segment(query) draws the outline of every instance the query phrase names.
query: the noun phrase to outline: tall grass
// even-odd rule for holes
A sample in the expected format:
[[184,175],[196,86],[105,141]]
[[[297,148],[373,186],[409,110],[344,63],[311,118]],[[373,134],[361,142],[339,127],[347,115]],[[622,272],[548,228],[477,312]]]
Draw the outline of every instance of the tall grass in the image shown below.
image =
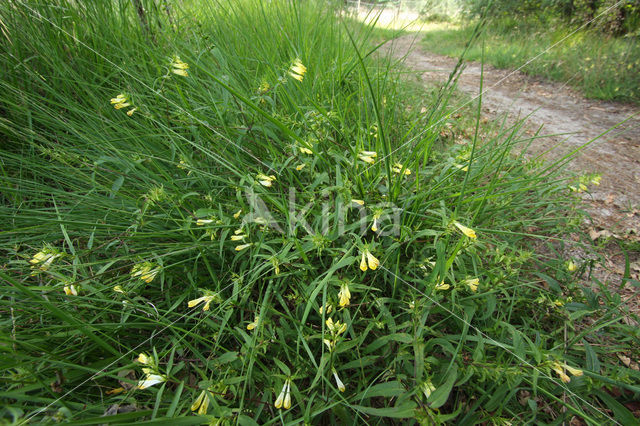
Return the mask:
[[[564,258],[534,252],[535,240],[557,248],[572,225],[572,201],[556,166],[543,166],[511,153],[534,140],[521,134],[520,125],[482,130],[458,144],[449,144],[451,83],[433,98],[402,81],[389,60],[375,58],[367,40],[372,30],[342,22],[338,5],[324,2],[146,2],[143,26],[132,1],[75,2],[59,1],[4,2],[0,7],[4,51],[1,56],[2,122],[0,233],[3,327],[2,415],[7,421],[47,423],[70,420],[78,424],[148,422],[173,424],[386,423],[409,417],[422,423],[559,422],[576,416],[593,425],[632,416],[623,404],[637,395],[637,371],[617,365],[611,351],[637,350],[638,331],[622,324],[619,301],[575,284],[587,265],[567,269]],[[580,368],[567,384],[561,380],[566,371],[556,363]]]

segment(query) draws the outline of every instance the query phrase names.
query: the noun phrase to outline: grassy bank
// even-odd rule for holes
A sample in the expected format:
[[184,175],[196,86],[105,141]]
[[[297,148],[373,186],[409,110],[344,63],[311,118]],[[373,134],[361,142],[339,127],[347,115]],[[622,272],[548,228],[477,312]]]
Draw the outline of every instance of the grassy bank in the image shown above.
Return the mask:
[[427,93],[401,79],[390,61],[370,54],[369,29],[339,21],[339,4],[290,1],[142,2],[144,14],[130,1],[61,1],[2,2],[0,35],[6,49],[0,56],[1,117],[0,188],[0,302],[2,314],[2,419],[18,423],[74,421],[78,424],[149,422],[172,424],[387,423],[413,417],[424,423],[559,422],[577,417],[592,425],[632,417],[626,405],[638,394],[638,372],[621,364],[612,351],[637,356],[638,331],[624,322],[624,306],[602,286],[598,294],[580,283],[589,263],[548,250],[542,256],[533,249],[537,244],[558,248],[575,225],[574,201],[557,164],[542,165],[510,153],[533,141],[516,126],[477,127],[458,134],[450,88]]
[[[482,42],[485,46],[485,60],[492,65],[501,68],[519,68],[532,58],[537,58],[521,69],[524,73],[568,84],[582,92],[586,97],[598,99],[623,101],[640,103],[640,45],[635,37],[617,38],[604,35],[595,31],[582,30],[576,31],[562,24],[550,24],[530,23],[525,20],[495,20],[488,23],[480,40],[475,43],[466,55],[469,60],[482,60]],[[465,25],[429,24],[422,45],[426,50],[451,56],[459,56],[473,33],[473,25]]]

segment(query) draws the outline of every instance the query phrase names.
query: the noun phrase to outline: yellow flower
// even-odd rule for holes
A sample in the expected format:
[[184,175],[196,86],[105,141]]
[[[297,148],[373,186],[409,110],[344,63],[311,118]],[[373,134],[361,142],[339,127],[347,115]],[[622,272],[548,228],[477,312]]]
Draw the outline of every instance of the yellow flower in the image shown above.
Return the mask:
[[469,288],[472,292],[478,291],[477,290],[479,283],[479,279],[477,278],[473,278],[475,279],[468,279],[464,282]]
[[342,323],[339,321],[334,322],[332,318],[328,318],[325,322],[326,325],[328,330],[330,331],[333,336],[337,336],[345,332],[347,328],[347,324],[346,323]]
[[243,240],[246,236],[247,235],[233,235],[232,237],[231,235],[231,240],[234,241],[239,241]]
[[123,294],[125,294],[125,291],[122,286],[118,285],[116,285],[115,287],[114,285],[113,291],[116,292]]
[[313,151],[310,149],[306,147],[302,146],[303,147],[299,147],[299,150],[303,153],[309,155],[313,154]]
[[298,171],[300,171],[307,165],[303,163],[304,164],[300,164],[295,167],[295,169]]
[[238,219],[240,216],[242,212],[242,209],[239,210],[233,215],[234,219]]
[[464,235],[472,239],[476,239],[477,238],[476,234],[474,230],[463,225],[456,221],[454,224]]
[[571,367],[566,364],[563,364],[564,368],[572,375],[578,377],[583,375],[583,371],[582,370]]
[[289,380],[288,382],[287,389],[283,405],[284,410],[285,409],[289,409],[291,406],[291,397],[290,393],[291,381]]
[[429,397],[436,388],[435,387],[430,380],[427,381],[422,383],[422,390],[426,398],[430,398]]
[[326,313],[327,315],[331,313],[333,311],[333,307],[331,304],[327,303],[326,305],[322,306],[318,309],[319,314],[322,315],[326,307]]
[[366,271],[367,271],[368,267],[367,268],[366,257],[365,252],[362,252],[362,256],[360,264],[360,268],[363,272]]
[[[378,232],[377,221],[380,217],[382,213],[380,212],[376,212],[373,216],[373,225],[372,223],[371,230],[374,232]],[[371,268],[374,269],[376,268]]]
[[402,171],[404,167],[401,163],[397,162],[393,165],[392,170],[393,172],[397,174],[398,174],[402,173],[407,176],[411,174],[411,173],[410,169],[406,168],[405,167],[404,172],[402,172]]
[[135,107],[131,109],[126,113],[130,118],[133,114],[137,109],[137,107]]
[[438,284],[436,284],[435,289],[438,290],[447,290],[451,287],[450,286],[449,284],[445,284],[444,281],[443,281]]
[[220,303],[220,298],[217,293],[215,293],[205,290],[205,295],[199,298],[188,301],[188,308],[192,308],[203,302],[205,303],[203,307],[203,311],[208,311],[210,307],[211,302],[215,301],[216,303]]
[[[363,272],[367,270],[367,266],[372,270],[376,270],[380,263],[378,259],[373,256],[368,249],[365,249],[362,253],[362,255],[360,264],[360,268]],[[366,258],[366,263],[365,261]]]
[[272,182],[276,180],[276,178],[273,174],[268,176],[263,174],[257,174],[257,178],[260,184],[266,187],[270,187],[272,186]]
[[249,244],[244,244],[236,246],[235,249],[237,251],[241,251],[251,246],[253,244],[251,243],[247,243]]
[[139,381],[138,386],[139,389],[145,389],[159,383],[166,381],[166,379],[164,376],[157,374],[147,374],[144,378]]
[[274,404],[274,407],[278,409],[282,407],[285,409],[289,409],[291,405],[290,390],[290,379],[287,378],[284,383],[281,391]]
[[63,254],[54,249],[46,247],[39,252],[34,255],[32,259],[29,260],[32,266],[33,271],[31,275],[35,275],[38,269],[41,271],[45,271],[49,269],[54,260],[63,256]]
[[198,397],[191,406],[191,411],[197,411],[199,415],[206,415],[208,409],[209,401],[209,397],[207,394],[206,390],[203,390]]
[[289,75],[293,78],[301,82],[303,81],[303,78],[307,70],[307,69],[302,63],[300,59],[296,59],[293,64],[290,68],[289,71]]
[[145,365],[149,365],[153,363],[153,358],[144,353],[140,353],[136,361]]
[[566,263],[566,267],[569,272],[572,272],[576,271],[578,267],[577,266],[572,260],[570,260]]
[[349,288],[347,283],[342,283],[341,286],[338,296],[339,300],[340,307],[344,307],[349,305],[351,296]]
[[372,255],[368,249],[365,251],[367,258],[368,265],[371,270],[376,270],[380,263],[378,259]]
[[592,177],[591,182],[593,184],[597,186],[600,185],[601,180],[601,176],[600,175],[596,175]]
[[252,331],[250,330],[256,329],[259,324],[259,317],[260,316],[256,315],[253,322],[249,323],[247,326],[247,330]]
[[179,56],[174,56],[174,57],[171,63],[172,70],[171,70],[174,74],[186,77],[188,76],[188,72],[186,71],[189,67],[190,66],[186,63],[180,60]]
[[358,205],[362,206],[366,203],[362,200],[356,199],[351,199],[351,203],[354,203]]
[[455,166],[456,167],[461,170],[467,172],[468,170],[468,166],[458,165],[460,164],[454,164]]
[[215,221],[212,219],[197,219],[196,224],[197,226],[201,226],[212,223]]
[[555,362],[552,367],[552,368],[558,375],[564,383],[568,383],[570,382],[570,378],[564,371],[562,367],[559,363]]
[[161,266],[156,266],[150,262],[145,262],[143,263],[137,264],[132,268],[131,275],[133,278],[137,277],[149,284],[155,277],[161,269]]
[[334,377],[336,381],[337,386],[341,393],[345,391],[345,386],[338,376],[337,372],[334,367],[333,369],[332,367],[332,372]]
[[120,94],[116,97],[111,99],[109,103],[113,104],[115,109],[119,109],[124,108],[130,106],[129,100],[127,95],[123,93]]
[[65,285],[63,290],[67,296],[74,295],[72,296],[77,296],[78,294],[78,288],[73,284],[67,284],[69,285]]
[[369,164],[373,164],[375,162],[374,158],[376,158],[378,154],[374,151],[363,151],[358,154],[358,158],[363,161]]
[[554,361],[552,365],[552,369],[556,372],[563,382],[566,383],[570,382],[570,378],[565,372],[566,369],[571,375],[578,377],[583,375],[583,371],[569,366],[565,363],[561,364],[560,362]]

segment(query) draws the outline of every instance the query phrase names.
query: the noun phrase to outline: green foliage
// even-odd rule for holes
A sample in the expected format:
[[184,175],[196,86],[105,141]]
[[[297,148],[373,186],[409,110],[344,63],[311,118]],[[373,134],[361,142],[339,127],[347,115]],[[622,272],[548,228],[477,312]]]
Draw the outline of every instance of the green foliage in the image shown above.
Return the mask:
[[629,34],[637,36],[640,29],[640,0],[491,0],[470,0],[463,3],[466,14],[472,17],[487,17],[491,19],[498,19],[511,18],[520,19],[524,18],[531,19],[544,23],[560,18],[575,26],[586,26],[590,28],[596,28],[608,34],[619,35]]
[[[377,57],[367,43],[372,30],[340,21],[338,5],[294,1],[142,2],[144,13],[126,1],[57,1],[3,2],[0,11],[5,50],[2,54],[0,217],[7,226],[0,232],[3,374],[2,379],[3,420],[88,424],[151,421],[171,424],[384,423],[410,417],[424,424],[520,421],[555,422],[578,416],[593,425],[610,420],[607,408],[629,417],[625,403],[637,394],[637,372],[613,363],[601,336],[615,336],[614,350],[637,350],[638,331],[620,322],[619,299],[602,289],[600,295],[575,283],[586,266],[570,272],[560,255],[543,256],[531,249],[534,240],[555,247],[574,224],[573,201],[557,166],[525,160],[521,149],[534,139],[521,133],[521,124],[454,134],[460,113],[450,107],[452,82],[431,97],[400,81],[389,60]],[[565,364],[585,370],[564,384]],[[605,385],[624,390],[617,398],[608,395]]]

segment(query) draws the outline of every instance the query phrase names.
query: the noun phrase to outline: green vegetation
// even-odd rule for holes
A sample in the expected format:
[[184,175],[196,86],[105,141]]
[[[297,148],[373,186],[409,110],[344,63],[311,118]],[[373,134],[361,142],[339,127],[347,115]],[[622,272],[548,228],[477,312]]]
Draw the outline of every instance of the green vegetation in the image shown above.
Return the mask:
[[0,276],[2,315],[2,420],[8,423],[73,421],[77,424],[150,422],[170,424],[387,423],[413,417],[421,423],[556,423],[578,418],[591,425],[635,422],[626,404],[638,398],[640,373],[619,362],[616,352],[637,358],[639,334],[619,297],[603,283],[584,284],[589,262],[562,257],[565,237],[578,222],[568,180],[558,172],[567,157],[552,165],[524,159],[523,149],[536,138],[499,122],[484,128],[475,106],[462,111],[450,106],[452,84],[425,94],[403,80],[390,61],[372,54],[369,28],[342,22],[337,4],[277,0],[212,2],[36,0],[1,2],[0,113]]
[[[469,50],[466,58],[470,60],[482,60],[482,42],[485,46],[484,58],[486,62],[500,68],[518,68],[524,73],[566,83],[577,88],[590,98],[640,102],[640,45],[633,39],[607,37],[591,31],[580,31],[576,32],[565,26],[550,28],[532,27],[526,24],[512,22],[487,25],[480,41],[476,42]],[[434,28],[424,33],[423,46],[430,51],[455,57],[462,53],[465,45],[473,33],[474,26],[453,26],[444,24],[439,28]]]

